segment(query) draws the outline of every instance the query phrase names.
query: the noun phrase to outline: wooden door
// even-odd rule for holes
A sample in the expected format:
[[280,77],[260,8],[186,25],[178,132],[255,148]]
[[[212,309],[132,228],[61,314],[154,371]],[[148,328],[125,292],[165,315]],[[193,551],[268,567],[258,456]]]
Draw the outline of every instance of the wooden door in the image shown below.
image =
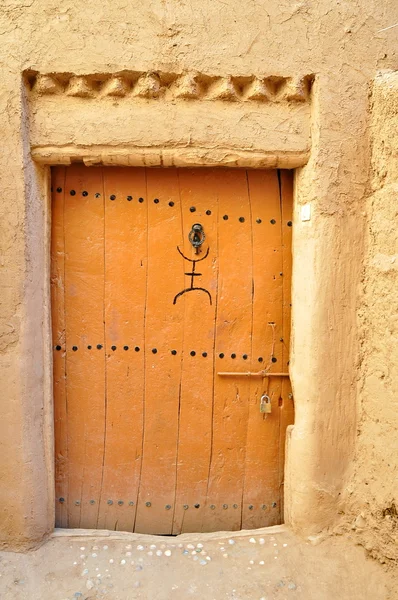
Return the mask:
[[293,420],[293,403],[288,376],[291,266],[292,173],[286,170],[93,168],[77,165],[52,169],[52,305],[53,325],[56,487],[56,526],[110,529],[162,534],[177,534],[181,532],[248,529],[281,523],[282,511],[285,429]]

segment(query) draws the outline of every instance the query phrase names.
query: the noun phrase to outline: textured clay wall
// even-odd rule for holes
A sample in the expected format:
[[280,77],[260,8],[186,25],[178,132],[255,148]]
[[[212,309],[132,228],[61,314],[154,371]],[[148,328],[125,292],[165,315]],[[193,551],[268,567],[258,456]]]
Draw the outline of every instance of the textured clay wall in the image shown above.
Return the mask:
[[[90,75],[127,72],[200,73],[248,84],[251,78],[293,78],[314,75],[310,105],[288,109],[308,121],[284,122],[284,113],[267,107],[267,99],[255,100],[249,117],[241,106],[235,110],[218,96],[211,108],[185,108],[174,129],[170,104],[151,104],[160,135],[152,126],[150,146],[179,147],[189,159],[191,148],[200,143],[205,157],[210,148],[212,164],[244,164],[253,149],[279,154],[264,164],[300,166],[296,179],[294,233],[292,376],[297,418],[289,436],[286,475],[286,519],[294,529],[310,535],[333,530],[344,512],[342,532],[355,520],[354,527],[380,525],[369,534],[358,533],[358,540],[377,550],[380,557],[392,556],[391,525],[394,521],[392,476],[385,449],[394,439],[392,378],[393,368],[391,300],[394,263],[390,261],[394,214],[392,157],[382,145],[390,130],[374,117],[372,128],[374,144],[372,168],[380,172],[372,176],[369,139],[370,109],[369,93],[378,70],[398,69],[397,29],[379,31],[398,22],[398,6],[395,0],[335,2],[328,0],[249,0],[243,3],[236,0],[114,1],[40,0],[33,2],[4,0],[0,16],[2,78],[0,97],[2,148],[0,155],[0,210],[1,216],[0,405],[0,541],[6,547],[23,548],[41,541],[53,527],[51,412],[51,362],[48,299],[48,168],[32,161],[31,144],[43,160],[40,144],[60,144],[57,152],[72,155],[79,143],[92,159],[104,144],[113,144],[109,135],[109,110],[119,111],[117,98],[107,102],[104,114],[96,103],[97,127],[81,125],[78,132],[65,125],[72,110],[65,95],[64,122],[57,111],[57,121],[46,120],[41,108],[54,109],[51,99],[35,106],[24,82],[23,73]],[[130,110],[126,126],[137,148],[147,128],[135,123]],[[234,118],[237,131],[247,132],[247,139],[236,156],[228,147],[234,138]],[[71,97],[88,114],[89,93]],[[311,221],[300,221],[300,206],[311,203]],[[213,121],[198,129],[196,120],[210,114]],[[288,106],[298,101],[293,95],[284,99]],[[378,110],[390,111],[387,99]],[[288,163],[291,156],[306,160]]]
[[398,559],[398,340],[398,102],[398,73],[383,73],[377,77],[372,92],[371,105],[372,175],[371,190],[366,203],[367,220],[365,234],[365,245],[359,316],[360,330],[360,367],[358,375],[358,386],[359,420],[353,476],[347,490],[347,500],[354,517],[350,523],[352,535],[375,557],[388,563]]

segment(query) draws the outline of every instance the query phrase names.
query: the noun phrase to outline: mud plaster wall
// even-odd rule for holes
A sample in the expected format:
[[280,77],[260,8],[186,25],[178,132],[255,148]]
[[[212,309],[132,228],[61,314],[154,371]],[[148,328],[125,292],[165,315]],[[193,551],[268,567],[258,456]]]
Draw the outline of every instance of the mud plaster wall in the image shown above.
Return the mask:
[[[378,70],[397,69],[397,30],[377,31],[398,22],[398,7],[393,0],[351,2],[266,0],[261,1],[213,0],[126,2],[120,0],[96,2],[41,0],[27,2],[4,0],[0,17],[2,77],[0,104],[2,147],[0,155],[1,259],[0,367],[1,371],[0,443],[1,469],[0,496],[0,540],[5,547],[23,548],[42,540],[53,527],[52,446],[46,431],[51,423],[51,377],[48,296],[48,249],[46,245],[49,209],[46,203],[47,169],[33,162],[30,153],[30,108],[22,78],[22,72],[90,74],[119,72],[124,70],[210,73],[222,76],[295,76],[299,74],[315,74],[311,105],[311,151],[308,164],[297,172],[294,241],[292,374],[297,421],[289,436],[286,481],[287,522],[297,530],[310,535],[334,529],[342,512],[353,520],[368,476],[366,455],[380,428],[393,433],[387,424],[392,409],[382,384],[370,390],[369,374],[372,354],[379,345],[377,321],[386,310],[381,300],[377,305],[369,301],[372,285],[376,291],[380,274],[371,261],[383,244],[383,216],[388,204],[379,202],[380,238],[374,236],[369,250],[372,180],[369,139],[369,90]],[[386,492],[376,496],[381,511],[392,492],[388,470],[378,451],[373,456],[374,489],[384,486]],[[299,205],[311,202],[312,221],[300,222]],[[374,414],[365,409],[366,397],[377,403],[379,427],[373,425]],[[361,510],[372,525],[376,507],[365,503]],[[254,136],[265,138],[270,134],[261,123]],[[383,350],[383,360],[388,369],[393,355]],[[390,541],[380,547],[385,556],[392,550]],[[366,324],[371,325],[372,340],[365,341]],[[101,127],[97,133],[91,144],[101,144]],[[219,122],[222,131],[223,108],[220,104]],[[380,537],[374,529],[375,545]],[[368,288],[362,288],[365,274]]]
[[366,202],[367,222],[365,232],[364,264],[362,273],[361,300],[359,312],[360,350],[360,368],[358,374],[358,400],[359,418],[353,477],[348,486],[345,499],[354,512],[354,520],[349,512],[348,520],[343,519],[350,529],[354,539],[364,545],[371,555],[388,564],[398,558],[398,372],[398,201],[398,73],[381,73],[376,79],[372,90],[371,107],[372,177],[370,193]]

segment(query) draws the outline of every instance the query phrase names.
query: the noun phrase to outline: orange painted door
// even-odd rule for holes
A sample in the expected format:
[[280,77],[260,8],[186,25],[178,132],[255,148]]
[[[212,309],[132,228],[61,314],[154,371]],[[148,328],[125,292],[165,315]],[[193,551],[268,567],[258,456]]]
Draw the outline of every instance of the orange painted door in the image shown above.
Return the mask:
[[292,207],[292,172],[275,170],[94,168],[77,165],[52,169],[52,259],[51,266],[54,366],[56,526],[98,528],[175,535],[182,532],[244,529],[279,524],[282,518],[284,450],[286,427],[293,422],[294,412],[288,373],[289,356]]

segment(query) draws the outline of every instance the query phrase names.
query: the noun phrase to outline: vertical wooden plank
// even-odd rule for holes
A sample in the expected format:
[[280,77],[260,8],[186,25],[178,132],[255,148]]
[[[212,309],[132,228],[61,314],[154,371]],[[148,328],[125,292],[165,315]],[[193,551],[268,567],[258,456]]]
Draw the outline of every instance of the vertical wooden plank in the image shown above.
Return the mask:
[[219,215],[218,224],[219,234],[219,267],[217,317],[216,322],[214,404],[212,452],[208,483],[204,529],[208,531],[221,530],[235,530],[241,528],[241,507],[250,383],[244,378],[221,377],[216,374],[220,371],[232,371],[247,370],[250,363],[252,315],[252,249],[250,233],[250,206],[245,172],[240,170],[226,170],[221,172],[218,181]]
[[[283,285],[283,299],[282,303],[283,317],[283,325],[282,364],[283,370],[289,371],[290,329],[291,331],[291,293],[292,271],[292,237],[293,215],[293,171],[281,170],[280,176],[282,207],[281,232],[282,240]],[[294,423],[294,403],[291,385],[289,378],[284,378],[282,382],[281,405],[280,411],[279,458],[279,472],[281,496],[281,520],[283,521],[284,508],[283,505],[285,452],[286,430],[288,426]]]
[[[212,436],[213,402],[215,314],[217,303],[217,279],[218,275],[217,252],[217,181],[219,174],[217,170],[179,169],[179,176],[183,237],[183,243],[180,249],[188,260],[179,257],[179,267],[181,272],[186,273],[184,289],[188,290],[178,298],[177,302],[184,307],[184,328],[182,358],[182,375],[181,379],[177,471],[177,489],[173,533],[201,531],[205,513],[205,505],[211,452]],[[195,223],[201,223],[206,238],[197,255],[188,238],[189,233]],[[208,290],[190,290],[191,286]],[[192,259],[200,262],[191,263]]]
[[115,530],[133,531],[134,526],[142,453],[144,377],[144,325],[147,265],[147,208],[145,203],[146,189],[145,170],[141,169],[107,168],[104,172],[105,225],[105,317],[106,395],[107,399],[103,487],[98,524],[99,528]]
[[51,285],[52,307],[52,320],[54,399],[55,473],[56,527],[68,527],[68,509],[67,505],[68,491],[68,462],[67,405],[65,371],[65,318],[64,295],[64,231],[65,167],[57,167],[52,169],[52,222],[51,245]]
[[143,457],[135,528],[137,532],[164,534],[171,534],[175,498],[177,446],[183,319],[183,303],[173,304],[174,295],[184,286],[184,276],[181,267],[181,258],[177,251],[182,242],[181,225],[181,215],[177,174],[176,170],[147,169],[148,243],[148,259],[145,322],[145,401]]
[[[270,371],[280,371],[282,367],[282,286],[281,219],[279,189],[277,171],[247,171],[252,214],[253,271],[254,277],[252,359],[250,365],[252,371],[263,369]],[[279,435],[281,378],[251,378],[250,410],[247,434],[242,519],[242,528],[253,528],[280,523],[279,480]],[[265,392],[271,399],[272,413],[268,415],[260,414],[260,398]]]
[[65,308],[66,330],[66,362],[68,414],[69,506],[69,527],[95,528],[97,524],[98,503],[101,493],[104,449],[105,395],[104,306],[104,204],[101,169],[87,168],[81,165],[74,165],[66,170],[64,226],[65,234]]

